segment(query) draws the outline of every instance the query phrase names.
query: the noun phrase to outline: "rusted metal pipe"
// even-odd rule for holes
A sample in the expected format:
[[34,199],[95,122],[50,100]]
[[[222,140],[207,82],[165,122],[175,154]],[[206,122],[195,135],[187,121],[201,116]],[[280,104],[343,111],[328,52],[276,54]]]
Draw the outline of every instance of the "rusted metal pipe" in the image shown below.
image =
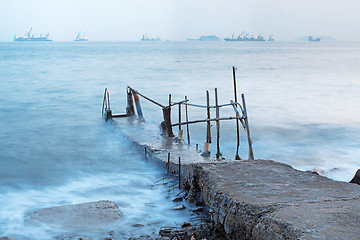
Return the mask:
[[132,92],[134,98],[137,111],[139,119],[142,121],[144,120],[144,119],[140,103],[140,100],[138,95],[137,92],[133,91]]
[[[188,143],[190,146],[190,136],[189,129],[189,125],[188,123],[186,124],[187,130],[187,135]],[[188,110],[187,105],[185,105],[186,115],[186,122],[188,122]],[[187,103],[187,96],[185,96],[185,100]]]
[[245,122],[247,135],[249,147],[249,160],[254,160],[254,157],[252,145],[252,141],[250,135],[250,131],[248,119],[246,107],[244,94],[240,95],[242,96],[242,100],[244,111]]
[[178,175],[179,181],[179,189],[181,189],[181,157],[179,157],[179,162],[178,160],[179,167],[179,171]]
[[[222,155],[220,152],[220,121],[218,120],[216,120],[217,139],[217,149],[216,158],[219,159],[223,156]],[[218,99],[217,88],[215,88],[215,98],[216,114],[216,119],[218,119],[220,114],[219,111],[218,103]]]
[[[211,143],[211,122],[207,120],[207,134],[206,143]],[[209,109],[210,102],[209,95],[209,91],[206,91],[207,105],[207,119],[210,119],[210,107]]]
[[[240,138],[239,127],[239,120],[236,120],[237,134],[237,138],[236,153],[235,158],[236,160],[240,160],[241,159],[239,155]],[[232,69],[233,71],[233,75],[234,91],[234,95],[235,101],[237,104],[237,98],[236,81],[236,77],[235,72],[236,68],[233,65]]]

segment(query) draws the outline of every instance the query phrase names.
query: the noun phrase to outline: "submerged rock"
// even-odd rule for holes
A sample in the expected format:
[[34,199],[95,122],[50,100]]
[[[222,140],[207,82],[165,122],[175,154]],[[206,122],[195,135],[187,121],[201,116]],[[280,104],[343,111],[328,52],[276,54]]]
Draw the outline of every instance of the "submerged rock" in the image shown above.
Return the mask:
[[64,228],[89,229],[103,225],[110,224],[117,220],[121,217],[121,213],[116,203],[111,201],[104,200],[100,201],[84,203],[69,205],[58,206],[49,208],[41,209],[30,214],[30,218],[37,221],[49,224],[54,224]]
[[171,208],[174,210],[182,210],[186,208],[185,206],[181,204],[182,205],[178,205],[178,206]]

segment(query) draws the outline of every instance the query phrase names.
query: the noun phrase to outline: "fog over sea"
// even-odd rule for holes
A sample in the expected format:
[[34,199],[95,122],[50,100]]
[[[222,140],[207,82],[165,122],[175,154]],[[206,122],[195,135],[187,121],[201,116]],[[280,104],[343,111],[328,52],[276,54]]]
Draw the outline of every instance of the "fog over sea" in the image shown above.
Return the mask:
[[[233,99],[232,66],[237,66],[237,92],[245,95],[255,158],[276,160],[290,165],[299,170],[316,170],[326,177],[341,181],[349,181],[360,166],[360,43],[330,42],[219,42],[90,42],[15,43],[11,42],[0,42],[0,236],[6,235],[21,239],[47,239],[67,234],[67,230],[56,229],[40,224],[35,226],[28,219],[28,213],[43,208],[59,205],[101,200],[111,200],[117,203],[123,214],[118,226],[114,227],[123,236],[148,234],[165,225],[176,226],[194,217],[189,211],[170,211],[177,204],[172,202],[167,188],[161,185],[151,186],[158,180],[167,176],[165,170],[144,157],[121,132],[121,125],[112,125],[103,121],[101,111],[104,89],[109,88],[113,113],[124,113],[126,105],[126,89],[128,85],[166,106],[170,92],[174,102],[181,101],[186,95],[192,103],[206,105],[206,90],[210,91],[211,104],[214,104],[214,88],[218,88],[219,101],[222,105]],[[221,124],[221,150],[224,157],[234,159],[236,148],[236,125],[232,120]],[[146,124],[152,125],[156,130],[162,119],[162,112],[158,106],[141,99]],[[191,143],[202,146],[206,139],[206,123],[190,126]],[[241,137],[240,158],[247,159],[247,137],[242,130]],[[190,120],[205,118],[206,110],[190,109]],[[222,117],[234,115],[231,107],[219,110]],[[212,156],[216,153],[215,140],[211,147]],[[144,228],[133,227],[134,224],[145,224]],[[114,228],[96,231],[108,233]],[[177,119],[175,109],[172,116]]]

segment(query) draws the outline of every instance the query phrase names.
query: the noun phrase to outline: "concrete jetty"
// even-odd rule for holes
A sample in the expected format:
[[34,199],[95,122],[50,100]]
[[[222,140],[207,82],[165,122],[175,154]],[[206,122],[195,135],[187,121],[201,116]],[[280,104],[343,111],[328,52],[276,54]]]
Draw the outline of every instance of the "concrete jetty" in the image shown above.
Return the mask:
[[269,160],[219,160],[209,157],[203,157],[192,147],[174,138],[168,138],[162,137],[153,131],[148,131],[145,124],[132,123],[124,119],[120,119],[122,133],[142,149],[146,148],[146,156],[155,160],[167,166],[169,151],[171,155],[169,167],[171,171],[175,172],[179,171],[178,157],[181,157],[181,187],[187,189],[194,200],[204,203],[209,211],[215,228],[224,233],[228,239],[358,239],[360,234],[358,224],[360,220],[360,185],[343,182],[335,181],[314,173],[295,170],[289,165]]

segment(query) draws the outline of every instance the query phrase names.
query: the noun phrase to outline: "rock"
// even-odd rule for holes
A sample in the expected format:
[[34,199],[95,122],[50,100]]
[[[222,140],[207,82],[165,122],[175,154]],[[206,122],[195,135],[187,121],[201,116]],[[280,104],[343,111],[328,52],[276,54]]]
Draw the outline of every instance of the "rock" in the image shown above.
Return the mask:
[[145,227],[144,226],[143,224],[134,224],[131,226],[139,228],[141,227]]
[[41,209],[30,214],[31,219],[50,224],[55,224],[61,226],[62,228],[81,229],[92,229],[104,225],[112,223],[117,220],[121,217],[121,213],[116,203],[109,201],[102,200],[102,201],[91,202],[78,204],[58,206],[49,208]]
[[356,173],[355,174],[355,175],[351,181],[349,182],[351,183],[355,183],[360,185],[360,169],[358,169]]
[[182,229],[178,229],[173,227],[164,227],[166,228],[161,228],[159,231],[159,235],[162,237],[167,237],[173,240],[176,239],[182,239],[187,238],[187,240],[189,235],[188,235],[187,231],[186,231]]
[[185,206],[181,204],[182,205],[175,206],[177,207],[172,208],[172,210],[182,210],[186,208]]
[[182,228],[189,227],[191,226],[191,223],[185,222],[182,224]]
[[175,202],[179,202],[183,201],[183,197],[178,197],[172,200]]
[[200,207],[198,208],[190,211],[197,213],[195,212],[202,212],[204,209],[204,207]]

